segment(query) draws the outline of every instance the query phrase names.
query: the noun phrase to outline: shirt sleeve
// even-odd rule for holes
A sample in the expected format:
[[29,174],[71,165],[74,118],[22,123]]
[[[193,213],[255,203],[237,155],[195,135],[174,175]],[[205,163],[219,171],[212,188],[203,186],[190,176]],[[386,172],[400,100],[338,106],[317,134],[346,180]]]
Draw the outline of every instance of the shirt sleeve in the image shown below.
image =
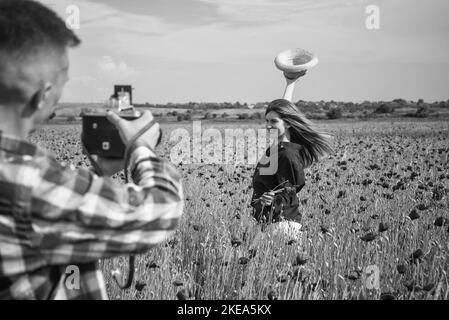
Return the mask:
[[99,177],[87,169],[72,170],[59,164],[54,158],[42,162],[40,169],[43,173],[32,192],[32,203],[33,227],[38,243],[39,249],[49,264],[84,263],[107,257],[141,253],[163,241],[174,231],[180,219],[183,208],[183,192],[180,175],[170,162],[157,157],[149,148],[142,146],[131,152],[130,167],[134,183],[120,184],[108,177]]

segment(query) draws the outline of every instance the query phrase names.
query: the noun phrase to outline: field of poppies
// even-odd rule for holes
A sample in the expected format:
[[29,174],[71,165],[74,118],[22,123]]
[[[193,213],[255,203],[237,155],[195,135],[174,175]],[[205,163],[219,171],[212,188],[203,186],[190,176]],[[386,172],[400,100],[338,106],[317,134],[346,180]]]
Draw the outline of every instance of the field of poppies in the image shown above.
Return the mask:
[[[317,123],[319,128],[332,134],[335,152],[306,170],[306,185],[300,194],[303,225],[300,239],[290,239],[267,231],[255,246],[253,242],[260,229],[250,215],[251,183],[254,165],[183,164],[178,166],[183,176],[185,196],[185,209],[182,221],[174,236],[147,254],[137,257],[135,282],[129,290],[120,290],[111,278],[111,270],[118,267],[127,272],[127,258],[121,257],[102,262],[110,299],[449,299],[449,122],[435,119],[409,120],[391,120],[353,121],[325,121]],[[58,160],[70,163],[77,167],[90,166],[80,148],[80,124],[48,125],[33,134],[31,140],[54,152]],[[192,122],[164,123],[165,136],[158,153],[168,158],[174,142],[169,140],[171,131],[181,128],[192,129]],[[262,122],[211,122],[202,123],[204,128],[263,128]]]

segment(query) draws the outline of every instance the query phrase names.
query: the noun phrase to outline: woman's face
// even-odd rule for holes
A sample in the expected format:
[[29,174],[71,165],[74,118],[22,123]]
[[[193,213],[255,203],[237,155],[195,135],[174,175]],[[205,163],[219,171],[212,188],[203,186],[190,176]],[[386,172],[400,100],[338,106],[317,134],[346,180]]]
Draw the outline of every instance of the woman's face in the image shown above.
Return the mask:
[[279,114],[274,111],[270,111],[265,117],[266,121],[266,126],[267,130],[278,130],[278,137],[280,137],[284,136],[286,131],[289,127],[289,126],[284,120],[280,118]]

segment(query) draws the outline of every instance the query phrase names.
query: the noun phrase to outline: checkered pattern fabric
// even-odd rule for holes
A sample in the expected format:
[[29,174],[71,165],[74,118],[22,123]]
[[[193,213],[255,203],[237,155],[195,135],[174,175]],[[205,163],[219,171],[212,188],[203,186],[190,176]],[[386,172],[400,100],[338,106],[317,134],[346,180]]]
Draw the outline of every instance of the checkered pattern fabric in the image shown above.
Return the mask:
[[[60,165],[50,153],[30,143],[4,134],[0,130],[0,299],[107,299],[103,277],[97,266],[97,260],[117,256],[143,253],[167,238],[176,228],[183,210],[183,192],[179,173],[169,162],[158,157],[148,147],[140,146],[131,154],[130,167],[134,183],[120,184],[108,177],[100,177],[85,168],[76,170]],[[67,266],[76,266],[81,274],[79,289],[69,289],[65,282],[68,278]]]

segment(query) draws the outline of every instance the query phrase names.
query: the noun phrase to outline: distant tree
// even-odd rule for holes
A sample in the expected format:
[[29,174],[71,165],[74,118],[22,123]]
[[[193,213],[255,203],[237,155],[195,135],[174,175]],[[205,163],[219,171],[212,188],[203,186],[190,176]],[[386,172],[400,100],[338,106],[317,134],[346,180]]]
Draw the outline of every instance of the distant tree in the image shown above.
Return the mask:
[[66,120],[68,121],[66,122],[72,122],[76,121],[76,117],[73,115],[69,115],[71,116],[67,116]]
[[180,114],[178,114],[177,117],[177,121],[179,122],[183,120],[184,120],[184,116]]
[[184,120],[188,121],[192,120],[192,117],[190,113],[188,113],[184,115]]
[[428,117],[430,113],[430,109],[428,104],[421,104],[418,108],[416,112],[416,115],[419,117]]
[[342,117],[342,111],[340,107],[335,107],[331,109],[326,113],[327,118],[330,119],[338,119]]
[[359,109],[357,105],[352,102],[348,102],[344,104],[345,108],[346,111],[352,113],[357,112]]
[[369,108],[373,106],[373,103],[369,101],[366,100],[361,103],[361,104],[363,108]]
[[394,112],[394,108],[393,104],[389,103],[381,103],[375,110],[374,112],[376,113],[383,114],[392,113]]
[[295,103],[296,107],[300,110],[302,111],[307,109],[308,108],[308,104],[304,101],[303,100],[299,100],[299,101]]
[[339,106],[334,103],[330,102],[326,102],[323,107],[324,110],[329,110],[327,111],[333,110],[333,109],[338,107]]
[[213,116],[212,115],[210,112],[206,112],[206,114],[205,114],[203,119],[212,119]]
[[250,119],[255,120],[259,120],[263,118],[263,113],[261,112],[254,112],[250,117]]
[[259,102],[255,104],[255,108],[257,109],[261,108],[265,108],[269,105],[267,103],[263,103]]
[[225,112],[221,114],[221,118],[226,118],[230,115],[229,114]]
[[399,104],[401,106],[403,106],[407,104],[407,101],[403,99],[399,98],[400,99],[394,99],[393,102]]
[[246,113],[242,113],[244,114],[238,114],[238,119],[240,120],[244,120],[249,118],[249,115]]
[[90,108],[82,108],[79,116],[81,117],[83,114],[91,113],[92,111],[92,109]]

